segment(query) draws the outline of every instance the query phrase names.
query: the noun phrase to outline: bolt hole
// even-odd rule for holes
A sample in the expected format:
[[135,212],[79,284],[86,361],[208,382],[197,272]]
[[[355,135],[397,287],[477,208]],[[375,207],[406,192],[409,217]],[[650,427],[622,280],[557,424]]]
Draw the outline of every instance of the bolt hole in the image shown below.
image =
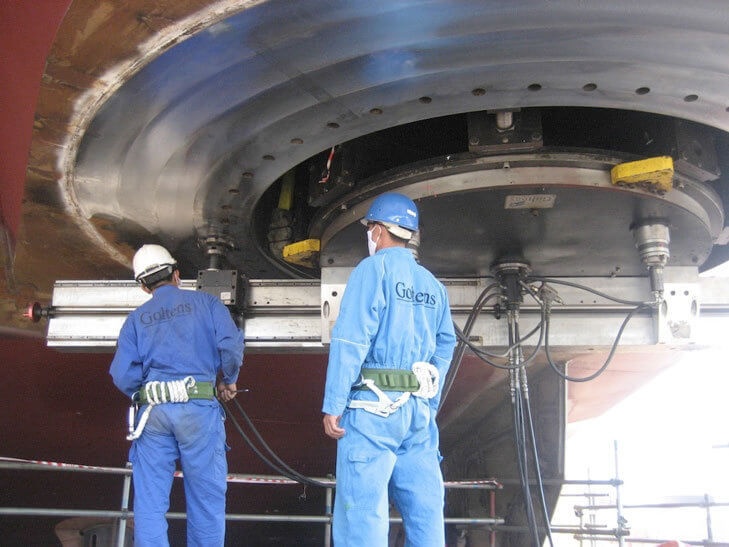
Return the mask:
[[698,95],[694,94],[690,94],[686,96],[685,95],[684,100],[686,102],[694,102],[698,100]]
[[475,96],[481,96],[485,95],[486,92],[485,89],[481,88],[474,88],[471,93]]
[[692,263],[698,263],[698,257],[694,256],[692,256],[691,259]]
[[303,139],[299,138],[292,138],[290,142],[292,143],[290,144],[300,145],[304,143]]
[[689,295],[689,291],[685,290],[683,294],[685,295],[683,296],[687,296]]
[[635,90],[636,95],[637,94],[640,95],[644,95],[649,93],[650,92],[650,88],[646,87],[641,87]]
[[432,98],[428,96],[424,96],[417,99],[423,104],[428,104],[432,102]]
[[336,291],[334,291],[331,293],[333,297],[337,297],[338,296],[338,292]]
[[267,161],[274,161],[275,159],[275,157],[273,155],[267,154],[262,157],[262,158]]
[[535,83],[531,84],[526,88],[530,91],[535,92],[541,90],[542,88],[541,84]]
[[340,126],[338,123],[334,122],[330,122],[326,124],[327,126],[328,127],[332,129],[336,129],[340,127]]
[[379,108],[373,108],[368,112],[373,115],[381,115],[383,112],[383,110]]
[[328,264],[330,265],[334,263],[334,259],[330,258],[327,261]]
[[589,92],[594,91],[597,89],[597,85],[594,83],[587,83],[589,84],[585,84],[582,89],[585,91]]
[[675,296],[676,293],[675,290],[673,290],[670,292],[671,296]]

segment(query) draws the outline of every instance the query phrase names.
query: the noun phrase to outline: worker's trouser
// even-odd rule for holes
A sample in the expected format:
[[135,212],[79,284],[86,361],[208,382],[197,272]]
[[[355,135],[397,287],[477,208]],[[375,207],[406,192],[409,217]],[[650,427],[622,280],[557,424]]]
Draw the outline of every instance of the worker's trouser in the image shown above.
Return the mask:
[[389,517],[388,490],[403,518],[408,546],[427,547],[444,547],[444,490],[440,462],[437,427],[427,400],[411,397],[403,407],[385,419],[361,409],[346,409],[339,424],[347,431],[337,444],[337,482],[333,526],[334,547],[355,546],[371,547],[388,545]]
[[225,501],[227,468],[224,424],[219,403],[214,400],[197,400],[184,403],[165,403],[153,407],[146,426],[140,438],[133,442],[130,452],[130,460],[133,465],[135,546],[168,546],[167,525],[165,514],[169,508],[169,499],[176,459],[180,459],[183,472],[187,514],[187,546],[207,547],[224,545],[225,525]]

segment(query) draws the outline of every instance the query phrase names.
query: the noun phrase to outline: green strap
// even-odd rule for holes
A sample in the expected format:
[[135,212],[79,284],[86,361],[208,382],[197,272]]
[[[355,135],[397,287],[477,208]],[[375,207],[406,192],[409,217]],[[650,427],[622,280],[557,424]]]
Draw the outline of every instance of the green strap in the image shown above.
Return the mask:
[[[412,371],[400,369],[389,369],[361,368],[361,375],[363,379],[369,379],[373,380],[376,386],[383,391],[393,391],[414,392],[418,390],[420,386],[418,381],[415,375]],[[354,389],[368,389],[367,386],[358,386]]]
[[[197,382],[194,386],[188,389],[188,395],[189,399],[205,399],[210,400],[215,398],[214,385],[212,382]],[[135,395],[139,397],[132,399],[139,404],[147,404],[147,399],[145,390],[142,388]],[[164,387],[169,400],[169,391],[168,393],[166,384]]]

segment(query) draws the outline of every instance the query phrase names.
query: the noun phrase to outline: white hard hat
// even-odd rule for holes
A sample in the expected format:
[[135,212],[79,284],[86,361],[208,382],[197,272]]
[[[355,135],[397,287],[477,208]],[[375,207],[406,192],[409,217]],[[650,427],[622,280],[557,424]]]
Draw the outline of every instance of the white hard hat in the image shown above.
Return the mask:
[[170,266],[174,270],[177,263],[167,250],[162,246],[154,244],[145,244],[136,251],[133,260],[134,277],[138,282],[143,278],[158,272]]

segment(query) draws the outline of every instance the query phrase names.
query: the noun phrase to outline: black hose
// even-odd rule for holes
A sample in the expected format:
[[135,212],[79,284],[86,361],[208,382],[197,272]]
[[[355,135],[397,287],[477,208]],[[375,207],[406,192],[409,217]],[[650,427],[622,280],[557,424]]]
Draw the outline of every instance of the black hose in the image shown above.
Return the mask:
[[[523,477],[526,499],[527,518],[534,538],[535,547],[540,547],[538,530],[529,480],[529,473],[526,430],[526,423],[523,402],[522,392],[520,388],[520,375],[526,365],[521,358],[521,348],[517,348],[517,362],[520,368],[513,372],[516,383],[516,403],[518,419],[518,436],[519,440],[518,449],[518,458],[522,461],[523,473]],[[511,326],[510,324],[510,344],[518,344],[520,340],[519,324],[515,315]]]
[[276,472],[292,480],[296,480],[283,470],[278,467],[262,454],[243,431],[240,425],[227,407],[227,405],[222,405],[225,412],[244,440],[257,456],[266,464]]
[[619,303],[631,306],[640,306],[646,304],[643,302],[626,300],[611,296],[581,284],[552,278],[536,276],[533,276],[528,278],[527,282],[532,281],[539,281],[543,282],[563,285],[581,289],[606,299]]
[[[454,382],[461,364],[465,352],[466,344],[461,340],[455,349],[451,364],[444,380],[438,410],[441,408]],[[498,283],[493,283],[486,287],[481,293],[477,299],[468,317],[464,327],[465,333],[464,337],[467,338],[473,326],[478,315],[486,303],[491,299],[500,295],[498,293],[492,295],[486,296],[489,291],[498,286]],[[461,331],[454,321],[454,329],[457,334]]]
[[607,358],[603,365],[594,373],[588,376],[580,378],[570,376],[565,373],[561,372],[552,359],[549,348],[549,334],[550,318],[548,313],[546,319],[545,353],[548,362],[553,371],[561,377],[566,380],[574,382],[586,382],[594,379],[601,375],[607,368],[613,357],[619,343],[621,337],[628,323],[635,313],[642,309],[649,308],[650,304],[640,304],[628,313],[620,328]]
[[469,348],[476,356],[488,365],[505,370],[510,370],[514,367],[497,363],[490,359],[495,358],[505,358],[515,348],[531,337],[539,330],[540,337],[533,352],[527,359],[525,364],[531,362],[536,356],[541,346],[544,333],[544,324],[543,320],[523,338],[513,344],[502,354],[492,354],[472,344],[468,339],[471,330],[484,305],[493,298],[501,296],[499,292],[484,298],[486,292],[499,285],[495,283],[488,286],[479,296],[468,317],[462,331],[454,321],[454,330],[459,340],[448,372],[445,379],[439,406],[441,408],[452,386],[465,354],[465,349]]
[[327,487],[325,484],[314,480],[299,473],[288,465],[273,451],[260,434],[250,418],[237,400],[233,400],[239,411],[250,428],[260,443],[276,462],[284,469],[294,476],[299,478],[303,482],[316,486]]
[[[501,353],[491,353],[485,350],[480,350],[481,353],[491,358],[504,358],[508,357],[509,353],[516,348],[521,346],[524,342],[530,338],[542,327],[541,323],[536,326],[525,336],[507,348],[508,349]],[[537,347],[541,347],[541,340],[537,345]]]
[[[606,369],[613,357],[623,333],[629,321],[638,310],[650,307],[650,303],[631,301],[617,298],[576,283],[544,277],[531,277],[530,280],[565,285],[581,289],[615,302],[636,307],[630,311],[621,325],[605,363],[592,375],[582,378],[571,377],[561,372],[552,360],[549,348],[549,336],[550,316],[548,303],[543,302],[528,284],[520,282],[540,306],[541,316],[539,324],[522,340],[519,335],[518,322],[509,323],[509,347],[504,355],[491,354],[477,347],[467,339],[484,304],[495,295],[485,298],[486,290],[479,296],[468,318],[463,331],[454,323],[454,330],[460,342],[455,350],[451,368],[455,367],[454,373],[447,376],[441,400],[441,406],[451,387],[467,346],[480,359],[490,366],[510,371],[512,386],[512,417],[514,424],[514,438],[518,469],[524,499],[528,525],[535,547],[540,547],[538,530],[529,481],[528,467],[529,463],[527,433],[526,429],[528,424],[541,509],[550,546],[554,546],[539,462],[539,457],[532,413],[526,385],[526,367],[536,356],[543,342],[547,360],[551,368],[563,379],[575,382],[585,382],[598,377]],[[538,330],[540,330],[539,340],[533,352],[526,360],[518,359],[516,363],[507,365],[493,362],[490,358],[505,357],[514,351],[518,351],[521,358],[521,344]],[[520,386],[519,373],[524,374],[524,394]]]
[[268,453],[279,465],[275,465],[264,455],[258,449],[245,433],[240,425],[228,408],[226,403],[223,406],[224,410],[240,434],[248,445],[261,460],[278,473],[285,476],[290,479],[303,484],[327,488],[332,486],[305,476],[299,473],[286,464],[270,447],[262,437],[255,426],[237,400],[233,400],[243,418],[261,444]]
[[[538,533],[531,495],[531,490],[529,482],[529,477],[526,458],[525,435],[523,416],[521,405],[521,394],[517,385],[514,396],[516,396],[512,402],[513,411],[515,447],[522,492],[524,500],[528,527],[531,533],[534,544],[534,547],[540,547]],[[518,370],[511,373],[518,376]]]
[[458,338],[478,357],[487,364],[491,366],[505,370],[512,370],[519,367],[519,365],[505,365],[493,362],[487,357],[489,356],[484,355],[483,351],[468,340],[467,339],[462,331],[456,326],[455,331]]
[[551,547],[554,546],[551,529],[551,523],[547,508],[543,482],[539,462],[539,458],[533,421],[529,397],[524,398],[526,406],[526,414],[529,422],[529,426],[532,448],[532,452],[536,474],[536,478],[542,511],[544,521],[548,539]]

